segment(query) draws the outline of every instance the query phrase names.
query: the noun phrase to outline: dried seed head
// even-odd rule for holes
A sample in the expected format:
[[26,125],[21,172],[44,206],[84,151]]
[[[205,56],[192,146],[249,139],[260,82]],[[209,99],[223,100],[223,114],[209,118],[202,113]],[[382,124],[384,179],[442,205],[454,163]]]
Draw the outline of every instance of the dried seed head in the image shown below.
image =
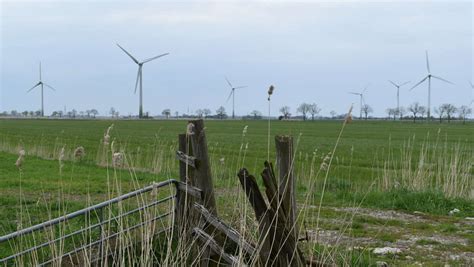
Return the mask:
[[58,160],[60,161],[60,162],[64,160],[65,156],[65,147],[64,145],[60,151]]
[[15,166],[19,169],[21,169],[22,165],[23,165],[24,157],[20,155],[15,164]]
[[248,127],[248,125],[247,125],[245,126],[244,127],[242,133],[244,136],[246,135]]
[[117,167],[122,166],[123,162],[123,153],[119,152],[117,152],[113,154],[113,159],[112,157],[113,162],[113,165]]
[[24,149],[22,147],[19,151],[19,156],[23,157],[24,155],[25,157],[26,153]]
[[223,157],[219,159],[220,164],[223,165],[224,165],[225,161],[225,158]]
[[113,128],[114,124],[111,124],[113,125],[109,126],[105,134],[104,133],[104,137],[103,141],[104,145],[109,145],[110,139],[110,132]]
[[74,152],[74,155],[76,159],[82,159],[85,155],[85,149],[81,146],[80,146],[76,148]]
[[353,106],[352,104],[345,118],[344,123],[351,123],[352,121],[352,112]]
[[188,123],[186,131],[187,136],[188,135],[194,135],[194,127],[195,127],[193,123]]
[[272,95],[274,90],[274,86],[272,85],[271,85],[268,90],[268,102],[270,100],[270,96]]

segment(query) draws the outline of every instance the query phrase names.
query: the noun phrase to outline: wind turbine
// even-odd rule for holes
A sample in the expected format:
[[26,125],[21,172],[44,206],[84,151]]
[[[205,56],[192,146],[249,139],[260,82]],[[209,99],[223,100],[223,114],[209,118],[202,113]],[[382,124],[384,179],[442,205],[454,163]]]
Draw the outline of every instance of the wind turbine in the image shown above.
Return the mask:
[[39,82],[32,87],[32,88],[27,91],[27,93],[31,91],[37,87],[40,86],[41,90],[41,115],[43,118],[44,114],[44,86],[45,86],[51,89],[51,90],[56,91],[53,87],[43,82],[42,79],[41,62],[39,64]]
[[122,47],[117,43],[117,46],[131,58],[138,66],[138,70],[136,82],[135,87],[135,93],[136,93],[138,85],[139,84],[140,84],[139,89],[139,118],[143,118],[143,104],[142,100],[143,96],[142,85],[142,70],[143,64],[164,56],[168,55],[169,53],[162,54],[142,61],[141,62],[139,61],[135,58],[128,52]]
[[405,82],[401,84],[397,84],[390,80],[389,81],[390,83],[397,88],[397,114],[400,110],[399,99],[399,91],[400,87],[409,83],[410,81]]
[[432,75],[430,69],[428,56],[428,52],[426,51],[425,50],[426,56],[426,62],[427,70],[428,74],[419,82],[413,86],[410,90],[411,91],[426,80],[428,80],[428,108],[427,112],[428,118],[428,122],[431,118],[430,114],[431,100],[431,78],[434,78],[445,82],[450,84],[454,84],[453,83],[438,76]]
[[362,111],[363,107],[362,107],[364,100],[364,93],[367,89],[369,85],[367,85],[360,93],[356,92],[348,92],[351,94],[358,95],[360,98],[360,119],[362,119]]
[[240,86],[234,87],[226,77],[225,78],[228,84],[231,89],[230,93],[226,101],[227,103],[232,95],[232,117],[234,120],[235,116],[235,90],[247,87],[248,86]]

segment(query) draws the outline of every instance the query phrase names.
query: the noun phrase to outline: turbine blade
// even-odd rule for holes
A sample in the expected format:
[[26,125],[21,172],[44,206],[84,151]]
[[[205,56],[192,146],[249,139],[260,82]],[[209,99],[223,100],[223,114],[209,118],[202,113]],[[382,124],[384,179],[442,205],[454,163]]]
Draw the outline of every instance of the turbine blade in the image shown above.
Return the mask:
[[31,91],[35,88],[41,84],[41,82],[39,82],[36,84],[31,88],[27,91],[27,93]]
[[410,92],[412,90],[419,85],[425,81],[428,77],[427,75],[426,77],[412,87],[410,88]]
[[396,87],[400,87],[392,81],[390,80],[388,80],[390,83]]
[[360,95],[360,93],[352,92],[348,92],[349,94]]
[[408,82],[405,82],[401,84],[400,83],[400,87],[409,83],[410,83],[410,81],[406,81]]
[[44,85],[48,87],[54,91],[56,91],[56,89],[49,85],[43,82]]
[[370,85],[371,84],[367,84],[364,89],[361,93],[362,94],[367,90]]
[[231,88],[233,88],[232,84],[230,82],[227,78],[226,76],[225,78],[228,84]]
[[128,52],[122,47],[117,43],[116,45],[123,51],[137,64],[139,64],[138,60],[136,59]]
[[142,62],[142,63],[146,63],[156,59],[164,56],[169,55],[169,53],[164,53],[166,54],[163,54],[147,59]]
[[228,102],[233,93],[233,91],[232,89],[226,101],[226,104]]
[[139,67],[138,70],[137,74],[136,83],[135,87],[134,94],[136,94],[137,88],[141,74],[141,67]]
[[42,77],[41,62],[39,64],[39,79],[41,82]]
[[453,85],[455,84],[451,82],[438,76],[436,76],[432,75],[432,77],[445,82]]
[[237,87],[233,88],[235,89],[239,89],[249,87],[247,86],[239,86]]
[[474,89],[474,85],[470,80],[469,82],[470,84],[473,89]]
[[428,52],[426,51],[425,50],[426,56],[426,62],[428,73],[430,73],[430,69],[428,56]]

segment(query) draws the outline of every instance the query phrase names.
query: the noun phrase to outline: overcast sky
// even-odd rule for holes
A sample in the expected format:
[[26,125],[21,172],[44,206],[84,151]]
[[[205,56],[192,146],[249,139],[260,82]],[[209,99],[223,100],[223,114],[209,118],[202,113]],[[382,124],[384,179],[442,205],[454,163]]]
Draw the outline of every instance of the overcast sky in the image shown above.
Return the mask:
[[412,82],[401,90],[401,106],[417,101],[426,106],[427,98],[427,85],[423,85],[410,92],[409,88],[426,75],[425,50],[429,52],[432,73],[455,83],[451,85],[435,80],[432,84],[432,106],[444,103],[469,104],[474,94],[468,83],[473,77],[473,7],[471,1],[458,2],[454,1],[341,1],[336,3],[312,1],[291,2],[279,1],[231,1],[208,2],[180,1],[1,1],[1,67],[0,110],[38,110],[40,106],[40,91],[25,92],[38,81],[38,63],[42,61],[44,81],[57,89],[56,93],[45,88],[45,114],[65,108],[80,110],[95,108],[103,115],[113,106],[123,115],[138,114],[138,95],[133,92],[138,67],[114,43],[118,43],[140,60],[168,52],[170,55],[145,64],[143,70],[144,110],[156,115],[166,108],[182,113],[208,107],[214,112],[221,104],[231,113],[231,101],[226,102],[229,89],[224,77],[228,77],[234,85],[249,85],[236,92],[236,114],[244,115],[255,109],[264,112],[266,108],[266,90],[271,83],[276,87],[272,102],[272,115],[277,115],[279,106],[288,105],[293,113],[301,102],[317,103],[322,109],[322,114],[328,114],[332,110],[342,114],[353,103],[358,111],[358,98],[347,91],[359,91],[369,83],[365,101],[374,108],[375,115],[384,115],[386,108],[396,106],[396,90],[387,80]]

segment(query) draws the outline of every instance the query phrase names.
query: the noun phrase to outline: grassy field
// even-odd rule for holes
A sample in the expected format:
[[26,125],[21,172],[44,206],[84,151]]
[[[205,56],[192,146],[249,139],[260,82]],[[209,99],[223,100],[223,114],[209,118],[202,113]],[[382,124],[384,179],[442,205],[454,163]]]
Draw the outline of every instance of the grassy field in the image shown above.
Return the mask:
[[[434,222],[444,221],[427,230],[422,227],[418,221],[413,224],[400,220],[391,221],[393,227],[403,228],[411,233],[424,232],[428,237],[431,232],[442,231],[446,225],[459,223],[460,218],[474,215],[473,193],[474,124],[442,123],[419,123],[392,121],[355,121],[345,126],[334,155],[330,154],[335,146],[342,127],[342,121],[272,121],[271,135],[291,135],[296,139],[295,168],[297,179],[297,195],[299,204],[309,209],[318,205],[324,190],[322,214],[326,220],[320,226],[332,231],[330,220],[344,217],[344,208],[357,206],[383,210],[397,210],[403,212],[422,212]],[[186,121],[149,121],[59,120],[0,120],[0,235],[17,228],[20,190],[23,197],[22,208],[28,210],[28,223],[37,223],[60,212],[76,210],[90,203],[106,199],[111,175],[120,183],[120,192],[126,192],[151,182],[178,177],[178,164],[174,155],[177,145],[177,135],[186,131]],[[229,204],[237,197],[239,188],[236,173],[240,168],[245,167],[255,174],[259,174],[267,157],[267,123],[263,121],[211,121],[205,121],[213,176],[217,192],[219,213],[230,220],[234,220]],[[350,237],[378,236],[372,231],[373,225],[385,226],[387,222],[366,219],[372,216],[354,216],[356,221],[350,220]],[[126,156],[126,167],[122,169],[111,168],[110,149],[101,143],[105,132],[112,123],[111,137],[114,151],[124,152]],[[19,148],[24,148],[27,154],[21,172],[14,166]],[[86,156],[80,161],[73,161],[73,150],[79,146],[84,146]],[[394,232],[374,239],[378,242],[389,242],[401,235]],[[58,159],[62,146],[66,152],[66,160],[60,173]],[[314,220],[309,216],[304,219],[310,229],[313,225]],[[454,208],[461,210],[453,217],[445,216]],[[328,170],[327,183],[323,183],[327,165],[332,157]],[[272,139],[270,159],[274,159],[274,144]],[[461,234],[460,238],[467,238],[469,248],[474,241]],[[456,226],[467,231],[473,226]],[[386,259],[396,261],[401,259]]]

